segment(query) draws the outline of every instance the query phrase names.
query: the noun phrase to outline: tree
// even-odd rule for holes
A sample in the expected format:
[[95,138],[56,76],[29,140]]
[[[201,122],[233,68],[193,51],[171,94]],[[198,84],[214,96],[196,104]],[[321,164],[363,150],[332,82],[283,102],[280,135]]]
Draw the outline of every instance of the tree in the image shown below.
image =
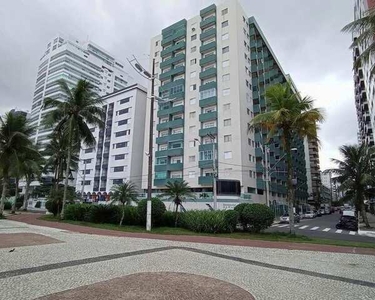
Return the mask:
[[81,145],[81,140],[87,147],[93,147],[96,142],[94,137],[88,125],[103,127],[105,112],[102,106],[103,102],[93,90],[92,85],[87,81],[83,80],[79,80],[77,84],[71,90],[65,80],[60,80],[59,84],[66,96],[66,100],[61,100],[49,98],[44,99],[44,109],[55,108],[46,114],[44,121],[47,126],[55,126],[54,131],[55,133],[59,132],[63,135],[67,134],[67,155],[65,173],[64,192],[61,212],[60,217],[64,219],[64,209],[67,196],[68,182],[71,165],[71,159],[75,149],[77,149],[77,145]]
[[138,196],[137,188],[132,182],[128,181],[120,185],[114,185],[111,190],[113,194],[111,197],[113,202],[120,202],[122,205],[122,214],[119,225],[121,226],[124,219],[125,211],[125,205],[131,206],[132,202],[138,202],[137,196]]
[[[364,49],[357,59],[355,63],[355,67],[359,67],[362,61],[369,62],[371,56],[375,51],[375,42],[374,38],[375,32],[375,9],[368,10],[370,11],[365,12],[363,17],[348,24],[341,30],[344,32],[349,32],[356,36],[350,48],[361,47]],[[375,72],[374,66],[371,66],[371,74],[373,75]]]
[[195,195],[191,192],[191,188],[189,187],[188,183],[183,180],[184,181],[169,181],[166,185],[166,190],[159,196],[164,197],[173,202],[175,206],[175,226],[177,226],[178,218],[178,209],[181,204],[182,206],[182,202],[187,198],[196,199]]
[[279,134],[286,156],[287,166],[287,198],[290,226],[290,232],[294,234],[294,213],[293,208],[294,200],[293,177],[292,157],[291,146],[293,137],[313,139],[318,140],[317,135],[317,122],[322,122],[324,119],[321,109],[313,108],[313,100],[309,97],[302,98],[297,92],[293,91],[292,85],[289,83],[272,85],[266,90],[265,95],[267,103],[268,111],[257,115],[252,120],[249,125],[249,130],[258,129],[264,129],[268,130],[268,140]]
[[375,149],[364,144],[360,145],[345,145],[339,148],[341,154],[343,158],[342,160],[336,159],[331,159],[338,167],[324,172],[331,172],[335,175],[334,180],[341,184],[339,189],[345,192],[345,196],[341,199],[344,201],[347,200],[353,200],[356,208],[360,212],[366,227],[370,227],[367,217],[364,202],[365,199],[374,194],[375,177],[374,159]]
[[21,162],[20,157],[23,153],[37,151],[32,147],[32,143],[29,137],[33,133],[33,128],[28,123],[25,116],[11,112],[7,112],[4,117],[0,117],[0,167],[2,171],[3,179],[2,193],[0,207],[0,216],[3,212],[5,199],[7,194],[11,169],[11,165],[13,161]]

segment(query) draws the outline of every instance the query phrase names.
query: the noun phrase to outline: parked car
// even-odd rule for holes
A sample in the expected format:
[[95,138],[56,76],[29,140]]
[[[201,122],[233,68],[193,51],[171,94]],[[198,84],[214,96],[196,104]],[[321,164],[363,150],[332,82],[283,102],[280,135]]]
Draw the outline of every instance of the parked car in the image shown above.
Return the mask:
[[305,211],[304,217],[310,219],[312,219],[316,217],[315,213],[312,211],[307,211],[306,213]]
[[322,215],[320,210],[316,210],[318,211],[315,211],[317,217],[321,217]]
[[321,215],[324,215],[326,213],[325,210],[326,209],[319,209]]
[[343,229],[355,231],[358,231],[358,221],[356,217],[347,215],[344,215],[340,217],[340,219],[339,223],[336,224],[336,228],[339,229]]
[[[285,214],[281,216],[280,219],[280,223],[289,223],[289,215],[287,214]],[[295,213],[294,216],[294,221],[295,223],[299,223],[301,219],[299,215]]]

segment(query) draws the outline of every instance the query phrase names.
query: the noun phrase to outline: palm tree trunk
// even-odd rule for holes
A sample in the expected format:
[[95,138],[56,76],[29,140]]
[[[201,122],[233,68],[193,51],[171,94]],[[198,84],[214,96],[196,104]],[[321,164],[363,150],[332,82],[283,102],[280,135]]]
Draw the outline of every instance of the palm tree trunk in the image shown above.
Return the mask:
[[1,198],[0,207],[0,215],[3,215],[4,207],[4,205],[6,197],[9,180],[8,172],[9,168],[8,167],[4,167],[3,172],[3,186]]
[[24,196],[23,209],[25,211],[27,211],[29,191],[30,186],[31,182],[31,177],[30,179],[27,175],[26,177],[26,183]]
[[64,191],[62,205],[60,216],[61,219],[64,219],[64,212],[67,195],[68,183],[70,167],[71,156],[72,148],[72,133],[73,129],[72,126],[72,122],[71,120],[69,124],[68,151],[68,155],[66,169],[65,176]]
[[178,219],[178,209],[179,205],[177,202],[176,206],[175,215],[175,227],[177,227]]
[[288,207],[289,221],[289,226],[290,232],[291,234],[295,234],[294,221],[294,215],[293,206],[294,202],[293,197],[293,171],[292,162],[291,147],[290,142],[291,138],[284,130],[285,140],[285,147],[287,162],[287,198]]
[[122,212],[122,217],[121,217],[119,226],[123,226],[122,225],[124,219],[125,209],[125,203],[123,203]]
[[[368,229],[370,226],[369,222],[368,220],[366,211],[363,199],[361,196],[357,201],[357,205],[358,204],[362,219]],[[358,209],[357,212],[358,214]]]
[[19,196],[19,191],[18,193],[19,185],[19,177],[16,177],[15,180],[15,199],[12,205],[11,213],[14,214],[15,214],[16,206],[16,202]]

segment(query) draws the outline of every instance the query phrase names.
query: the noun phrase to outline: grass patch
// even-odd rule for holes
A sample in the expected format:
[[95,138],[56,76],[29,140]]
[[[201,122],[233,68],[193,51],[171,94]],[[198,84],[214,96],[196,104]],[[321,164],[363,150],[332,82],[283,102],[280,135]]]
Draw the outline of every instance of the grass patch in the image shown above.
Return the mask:
[[278,232],[266,233],[256,233],[239,232],[220,234],[215,234],[197,233],[183,228],[165,227],[154,227],[151,232],[147,232],[143,226],[123,226],[119,227],[118,225],[110,224],[99,224],[79,221],[61,220],[57,217],[50,215],[46,215],[39,218],[39,219],[47,221],[59,222],[96,228],[126,232],[172,235],[208,236],[227,238],[250,240],[255,240],[299,243],[314,244],[338,246],[366,248],[371,248],[375,249],[375,243],[347,241],[343,240],[334,240],[311,237],[300,235],[294,235],[287,233]]

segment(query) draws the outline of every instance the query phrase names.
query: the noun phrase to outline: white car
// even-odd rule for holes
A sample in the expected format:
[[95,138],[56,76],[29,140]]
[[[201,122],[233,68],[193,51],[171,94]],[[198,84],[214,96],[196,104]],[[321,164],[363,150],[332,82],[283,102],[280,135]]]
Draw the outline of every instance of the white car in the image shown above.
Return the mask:
[[315,213],[312,211],[307,211],[304,215],[304,217],[308,219],[312,219],[316,217]]

